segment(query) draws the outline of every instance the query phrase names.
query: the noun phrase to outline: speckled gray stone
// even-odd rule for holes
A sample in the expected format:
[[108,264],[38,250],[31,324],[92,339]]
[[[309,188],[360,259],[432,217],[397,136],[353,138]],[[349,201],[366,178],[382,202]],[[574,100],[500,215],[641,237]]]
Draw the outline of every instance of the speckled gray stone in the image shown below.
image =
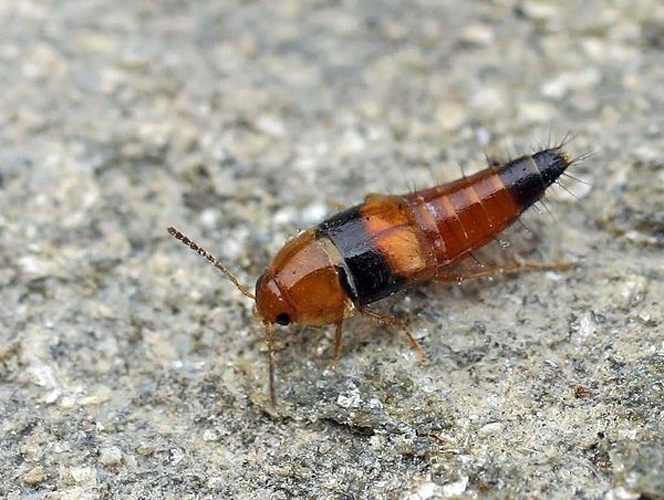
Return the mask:
[[[0,309],[0,497],[16,498],[410,498],[664,498],[664,265],[664,6],[655,0],[632,2],[396,2],[223,1],[167,2],[5,0],[0,7]],[[347,323],[344,354],[334,374],[326,371],[333,339],[327,329],[280,329],[277,368],[279,407],[270,409],[262,332],[252,315],[252,304],[213,269],[167,235],[166,226],[175,225],[213,252],[250,285],[284,241],[343,205],[358,203],[369,192],[397,193],[484,168],[485,160],[519,155],[568,133],[575,135],[568,147],[573,154],[594,153],[575,167],[561,188],[553,188],[543,208],[524,217],[532,235],[518,227],[486,254],[545,262],[573,262],[570,270],[415,289],[381,304],[380,311],[406,317],[430,360],[421,365],[401,334],[359,318]]]

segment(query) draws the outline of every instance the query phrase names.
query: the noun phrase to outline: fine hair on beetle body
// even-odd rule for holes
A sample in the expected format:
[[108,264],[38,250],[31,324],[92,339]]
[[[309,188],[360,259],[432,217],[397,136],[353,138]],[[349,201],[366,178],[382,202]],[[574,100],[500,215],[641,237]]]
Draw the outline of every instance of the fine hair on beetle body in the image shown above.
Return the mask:
[[566,264],[513,263],[505,266],[460,274],[456,265],[490,242],[518,220],[523,212],[541,199],[547,189],[566,173],[567,168],[588,156],[571,157],[565,149],[569,139],[569,134],[559,143],[500,164],[492,163],[485,169],[452,182],[397,195],[370,194],[359,204],[335,214],[287,242],[257,280],[253,291],[243,284],[215,257],[174,227],[167,228],[169,233],[203,257],[230,280],[242,294],[255,302],[256,313],[263,325],[269,363],[269,389],[271,406],[276,406],[275,370],[273,338],[274,325],[334,326],[334,345],[330,368],[334,368],[341,355],[344,320],[358,313],[379,323],[399,328],[405,333],[412,348],[425,360],[423,350],[403,320],[374,312],[368,306],[395,293],[429,281],[454,282],[519,271],[541,271],[566,268]]

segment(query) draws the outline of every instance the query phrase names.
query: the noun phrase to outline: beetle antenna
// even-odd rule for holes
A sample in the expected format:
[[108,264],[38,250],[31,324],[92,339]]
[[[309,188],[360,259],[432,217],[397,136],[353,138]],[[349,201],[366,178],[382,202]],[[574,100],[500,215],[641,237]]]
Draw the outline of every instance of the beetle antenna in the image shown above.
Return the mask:
[[269,368],[269,381],[270,403],[273,409],[276,408],[276,396],[275,375],[274,358],[272,340],[272,326],[269,322],[264,322],[265,328],[265,335],[266,347],[268,352]]
[[250,299],[255,301],[255,295],[249,291],[247,287],[240,283],[233,273],[224,266],[216,257],[183,234],[183,233],[173,227],[168,227],[168,232],[176,239],[203,257],[218,270],[222,272],[236,287],[241,293]]

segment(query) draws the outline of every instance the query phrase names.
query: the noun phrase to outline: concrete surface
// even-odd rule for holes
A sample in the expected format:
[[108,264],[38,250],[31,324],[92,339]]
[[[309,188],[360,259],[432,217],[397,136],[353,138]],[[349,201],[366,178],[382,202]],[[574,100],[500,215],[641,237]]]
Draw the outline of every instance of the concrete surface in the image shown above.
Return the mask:
[[[0,496],[4,498],[406,498],[664,498],[664,146],[664,7],[657,1],[472,2],[452,1],[217,1],[6,0],[0,4],[0,422]],[[524,217],[532,236],[518,229],[506,254],[543,262],[574,261],[572,270],[417,289],[382,304],[378,310],[407,318],[431,360],[422,366],[400,334],[360,318],[348,323],[344,355],[335,373],[325,373],[332,343],[329,330],[281,329],[277,358],[279,405],[275,414],[268,404],[266,361],[260,326],[252,319],[252,305],[213,269],[167,235],[166,226],[175,225],[215,253],[250,284],[285,240],[341,206],[357,203],[369,192],[399,192],[454,178],[484,167],[486,160],[529,152],[570,131],[577,135],[568,147],[573,154],[595,152],[571,173],[587,182],[563,181],[576,198],[555,187],[543,208]]]

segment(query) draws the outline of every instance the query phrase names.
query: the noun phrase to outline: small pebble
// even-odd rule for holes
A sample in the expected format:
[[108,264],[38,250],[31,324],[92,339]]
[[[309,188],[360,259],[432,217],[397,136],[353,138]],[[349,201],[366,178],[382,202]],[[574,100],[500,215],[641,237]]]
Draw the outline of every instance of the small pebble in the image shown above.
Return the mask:
[[100,453],[99,457],[100,461],[103,465],[110,466],[115,466],[120,464],[122,460],[122,454],[119,448],[113,446],[108,447],[100,448]]
[[30,470],[25,474],[24,473],[23,479],[24,483],[31,486],[35,486],[39,484],[44,480],[45,476],[44,471],[42,467],[38,465]]

